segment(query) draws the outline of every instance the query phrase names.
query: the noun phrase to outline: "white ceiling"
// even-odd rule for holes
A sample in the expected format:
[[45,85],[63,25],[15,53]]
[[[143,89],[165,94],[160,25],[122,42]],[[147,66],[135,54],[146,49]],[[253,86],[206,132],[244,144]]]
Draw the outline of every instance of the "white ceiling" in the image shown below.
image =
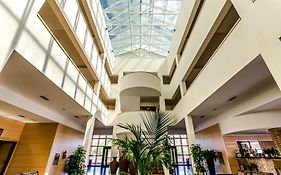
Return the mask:
[[[70,120],[83,126],[85,126],[86,122],[88,118],[91,114],[69,96],[32,65],[20,55],[15,51],[14,51],[1,73],[0,76],[0,88],[4,89],[4,88],[8,89],[25,98],[30,100],[35,103],[45,107],[54,113],[49,115],[55,114],[65,117],[65,119]],[[17,116],[21,112],[28,117],[32,118],[36,118],[39,122],[50,122],[49,118],[54,118],[54,116],[41,116],[33,115],[31,111],[27,111],[23,109],[20,109],[12,105],[2,101],[0,110],[11,114]],[[51,100],[48,101],[44,100],[39,96],[44,96]],[[15,95],[8,98],[15,98],[12,100],[17,100]],[[21,103],[25,103],[23,100]],[[74,117],[78,116],[79,118]]]
[[3,101],[0,101],[0,116],[8,118],[15,120],[17,120],[26,123],[51,123],[54,122],[43,117],[30,112],[15,106],[7,103]]
[[268,128],[260,128],[262,129],[247,130],[235,132],[228,134],[225,135],[240,134],[268,134],[269,132],[268,133]]
[[[191,113],[192,116],[194,116],[194,123],[195,125],[209,119],[211,117],[217,116],[222,113],[230,109],[238,101],[242,101],[246,97],[252,93],[253,93],[265,85],[269,83],[274,83],[274,79],[272,78],[271,74],[261,56],[260,55],[246,66],[232,78],[227,82],[208,98],[195,109]],[[233,97],[238,97],[232,101],[228,100]],[[281,100],[279,100],[277,104],[281,106]],[[265,107],[269,107],[274,105],[263,106]],[[199,118],[203,116],[203,118]]]

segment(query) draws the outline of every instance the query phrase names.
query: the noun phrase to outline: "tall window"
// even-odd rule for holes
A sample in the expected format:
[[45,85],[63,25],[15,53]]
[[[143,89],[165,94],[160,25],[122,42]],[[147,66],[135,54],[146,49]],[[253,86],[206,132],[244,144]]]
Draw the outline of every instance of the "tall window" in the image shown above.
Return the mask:
[[89,156],[90,161],[90,165],[95,166],[100,166],[102,165],[102,161],[105,161],[105,159],[110,160],[111,154],[111,150],[109,149],[104,149],[107,147],[111,147],[112,145],[112,135],[93,135],[92,143],[91,147],[90,158]]
[[187,175],[190,170],[190,156],[188,148],[187,139],[187,135],[181,134],[183,135],[169,135],[172,145],[173,147],[174,145],[174,160],[175,158],[174,163],[176,163],[175,172],[177,174],[183,175]]

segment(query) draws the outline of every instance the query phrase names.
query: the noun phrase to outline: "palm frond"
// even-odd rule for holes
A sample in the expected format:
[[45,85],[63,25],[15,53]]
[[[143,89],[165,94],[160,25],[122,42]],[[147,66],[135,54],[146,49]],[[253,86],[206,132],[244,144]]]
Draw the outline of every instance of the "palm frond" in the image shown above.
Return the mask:
[[168,113],[156,112],[146,111],[148,112],[142,113],[140,115],[141,117],[145,127],[146,131],[143,132],[143,133],[146,138],[150,138],[149,141],[150,145],[152,141],[154,142],[151,144],[157,144],[163,140],[165,135],[168,131],[168,127],[173,125],[176,124],[177,120],[172,116]]

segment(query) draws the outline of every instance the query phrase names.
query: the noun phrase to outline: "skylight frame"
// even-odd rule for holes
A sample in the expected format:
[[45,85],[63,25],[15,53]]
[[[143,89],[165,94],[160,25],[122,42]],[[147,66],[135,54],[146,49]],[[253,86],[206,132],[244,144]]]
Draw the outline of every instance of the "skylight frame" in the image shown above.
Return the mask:
[[[171,42],[173,34],[175,31],[174,29],[182,0],[100,0],[104,13],[106,20],[107,28],[110,38],[113,50],[115,56],[128,52],[132,52],[140,50],[145,50],[149,52],[153,52],[161,55],[165,57],[168,55]],[[168,4],[170,4],[175,4],[172,6]]]

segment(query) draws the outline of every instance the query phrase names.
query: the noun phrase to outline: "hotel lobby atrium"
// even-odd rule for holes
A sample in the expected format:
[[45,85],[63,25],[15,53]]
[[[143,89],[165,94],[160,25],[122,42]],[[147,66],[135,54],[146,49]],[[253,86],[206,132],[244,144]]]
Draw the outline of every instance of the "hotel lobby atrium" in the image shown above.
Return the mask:
[[[84,174],[90,175],[129,174],[147,175],[158,174],[164,175],[217,174],[251,174],[280,175],[281,169],[281,0],[275,0],[38,0],[0,0],[0,7],[0,97],[0,175],[53,175],[72,174],[68,167],[72,156],[81,148],[85,160],[78,163],[78,168],[69,168],[76,171],[82,169]],[[141,142],[143,151],[134,152],[134,147],[122,146],[121,141],[136,141]],[[169,151],[157,161],[147,156],[156,148],[163,152],[165,146]],[[216,154],[211,161],[213,168],[209,166],[208,156],[202,157],[202,162],[198,163],[197,147],[202,154],[209,152]],[[127,164],[126,171],[121,167],[126,158]],[[132,131],[139,131],[139,138]],[[128,130],[125,126],[132,126]],[[164,123],[161,129],[160,122]]]

